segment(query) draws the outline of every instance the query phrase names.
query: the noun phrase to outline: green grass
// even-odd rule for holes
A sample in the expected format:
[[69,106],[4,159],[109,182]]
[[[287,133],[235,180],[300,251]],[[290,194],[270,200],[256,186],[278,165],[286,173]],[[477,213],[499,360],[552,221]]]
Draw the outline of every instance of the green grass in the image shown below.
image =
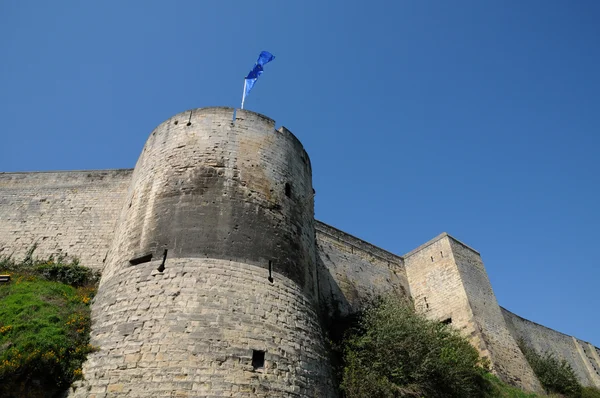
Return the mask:
[[[35,269],[39,268],[40,263],[30,264],[22,268],[23,272],[18,272],[18,264],[10,263],[8,267],[0,268],[0,273],[10,272],[13,276],[10,284],[0,284],[0,397],[52,397],[68,387],[72,382],[81,377],[81,365],[89,352],[94,349],[89,345],[90,317],[90,302],[95,292],[94,285],[77,283],[78,287],[50,280],[53,276],[40,272],[37,276]],[[52,261],[45,261],[43,270],[53,269],[58,277],[79,272],[78,265],[56,263]]]
[[600,389],[599,389],[592,387],[583,387],[582,390],[581,398],[600,398]]
[[494,375],[487,373],[485,377],[489,384],[490,388],[487,393],[486,397],[491,398],[535,398],[540,396],[533,393],[528,393],[516,387],[511,386],[503,382]]

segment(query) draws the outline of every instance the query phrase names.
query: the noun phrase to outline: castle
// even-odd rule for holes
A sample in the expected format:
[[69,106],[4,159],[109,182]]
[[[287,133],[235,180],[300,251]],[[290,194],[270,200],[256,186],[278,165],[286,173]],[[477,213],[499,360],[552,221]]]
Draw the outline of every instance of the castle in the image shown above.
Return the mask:
[[520,338],[540,352],[548,351],[570,363],[582,384],[600,387],[600,348],[519,317],[498,305],[478,251],[444,233],[403,256],[395,255],[314,219],[314,195],[310,159],[297,138],[284,127],[276,128],[273,120],[250,111],[233,109],[216,107],[189,110],[164,121],[150,134],[134,170],[113,170],[22,173],[0,173],[0,255],[22,256],[34,245],[39,256],[61,253],[79,257],[82,264],[103,272],[93,309],[92,343],[100,348],[84,364],[84,378],[69,395],[73,397],[146,396],[209,397],[334,397],[335,393],[320,318],[352,314],[378,295],[394,294],[413,303],[416,310],[431,318],[454,325],[490,361],[494,373],[502,379],[529,391],[541,391],[541,386],[516,343]]

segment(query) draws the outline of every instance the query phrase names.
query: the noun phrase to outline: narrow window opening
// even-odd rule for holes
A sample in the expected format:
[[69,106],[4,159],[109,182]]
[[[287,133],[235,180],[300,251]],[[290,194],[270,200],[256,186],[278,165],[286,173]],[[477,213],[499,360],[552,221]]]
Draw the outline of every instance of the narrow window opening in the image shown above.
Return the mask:
[[285,194],[287,197],[291,197],[291,185],[288,183],[286,183],[285,186]]
[[268,278],[269,282],[273,283],[274,279],[273,281],[272,274],[272,262],[270,259],[268,264],[269,268],[269,274]]
[[431,261],[434,262],[434,259],[432,255],[431,257]]
[[440,251],[440,255],[443,259],[443,253],[444,252]]
[[161,273],[165,270],[165,266],[167,255],[168,250],[166,249],[164,249],[163,255],[163,259],[160,265],[157,269],[157,271],[161,272]]
[[441,323],[445,325],[453,324],[452,323],[452,318],[448,318],[444,320]]
[[152,253],[148,253],[140,255],[139,255],[129,260],[129,263],[132,265],[137,265],[143,263],[150,262],[152,258]]
[[424,297],[425,304],[427,309],[429,309],[429,305],[427,301],[426,297]]
[[265,351],[259,350],[253,350],[252,361],[252,365],[254,370],[264,368],[265,358]]

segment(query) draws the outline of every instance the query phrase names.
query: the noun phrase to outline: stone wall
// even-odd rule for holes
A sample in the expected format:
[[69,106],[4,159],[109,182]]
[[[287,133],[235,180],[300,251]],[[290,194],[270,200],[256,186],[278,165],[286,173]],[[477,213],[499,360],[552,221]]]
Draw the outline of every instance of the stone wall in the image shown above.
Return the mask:
[[0,173],[0,256],[13,256],[18,259],[22,259],[29,249],[36,245],[35,256],[42,258],[52,255],[65,255],[76,256],[81,260],[81,264],[97,270],[101,270],[111,241],[115,226],[131,177],[132,170],[98,170],[93,171],[40,172],[22,173]]
[[503,379],[530,391],[541,391],[541,386],[534,373],[518,346],[516,341],[509,331],[501,312],[479,253],[452,237],[450,243],[454,260],[458,267],[478,331],[490,354],[494,372]]
[[600,350],[589,343],[564,334],[520,317],[503,308],[502,312],[510,331],[517,340],[523,339],[524,343],[540,353],[551,353],[557,358],[566,360],[571,366],[575,372],[578,378],[583,385],[600,387]]
[[479,253],[444,233],[404,256],[407,275],[416,310],[430,318],[451,324],[467,337],[483,356],[489,358],[494,372],[502,379],[529,391],[543,391],[540,384],[507,328],[494,295],[482,262]]
[[[77,384],[72,397],[97,398],[111,396],[146,397],[170,396],[187,397],[334,397],[321,333],[311,298],[305,296],[299,285],[285,276],[275,272],[272,284],[265,280],[263,267],[216,259],[167,259],[163,273],[155,271],[162,261],[155,261],[117,270],[115,277],[106,282],[95,299],[93,317],[92,344],[100,347],[99,351],[90,355],[83,369],[86,380]],[[264,365],[257,369],[252,363],[254,351],[264,351]]]
[[363,308],[365,304],[375,298],[389,294],[393,294],[410,301],[408,284],[402,258],[341,231],[324,223],[317,221],[315,225],[317,245],[317,259],[319,266],[319,275],[318,282],[322,304],[328,316],[344,316],[352,314]]

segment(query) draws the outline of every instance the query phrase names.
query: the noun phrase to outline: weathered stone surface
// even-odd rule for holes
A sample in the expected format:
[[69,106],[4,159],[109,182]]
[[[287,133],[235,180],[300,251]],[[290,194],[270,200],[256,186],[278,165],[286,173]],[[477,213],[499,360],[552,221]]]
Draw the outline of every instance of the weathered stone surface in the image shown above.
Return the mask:
[[[92,330],[92,343],[101,349],[90,355],[84,367],[85,380],[70,396],[81,397],[106,391],[111,396],[145,397],[178,392],[183,396],[322,397],[333,397],[332,382],[322,334],[313,301],[305,295],[299,285],[282,274],[274,273],[272,283],[265,278],[264,269],[253,265],[217,259],[168,259],[162,278],[143,273],[143,268],[157,268],[159,260],[117,270],[111,279],[104,283],[95,299],[93,314],[93,325],[112,325]],[[253,350],[265,351],[265,368],[254,369],[252,365]],[[160,287],[167,284],[179,294],[169,295]],[[184,288],[191,283],[195,289]],[[152,294],[162,290],[163,294]]]
[[12,256],[17,259],[22,259],[30,248],[37,246],[34,255],[43,258],[52,255],[63,255],[79,257],[82,264],[97,270],[101,270],[106,257],[124,197],[130,182],[132,170],[101,170],[95,171],[42,172],[36,173],[0,173],[0,256]]
[[86,380],[72,395],[83,396],[94,391],[133,397],[159,396],[165,394],[184,396],[327,397],[333,395],[332,378],[318,321],[312,177],[309,159],[298,140],[284,128],[275,131],[273,121],[255,113],[239,111],[234,124],[231,120],[233,110],[228,108],[206,108],[177,115],[160,125],[151,135],[134,170],[93,307],[93,343],[101,350],[91,355],[84,368]]
[[316,231],[318,271],[319,276],[318,283],[321,296],[321,303],[326,312],[328,317],[347,316],[363,309],[365,305],[378,297],[389,294],[393,294],[403,299],[410,300],[408,282],[402,258],[354,237],[326,224],[317,221],[315,225]]
[[309,296],[315,295],[314,207],[310,160],[297,138],[285,128],[275,129],[274,121],[255,113],[238,110],[236,121],[232,122],[233,108],[204,108],[181,113],[164,122],[151,133],[134,170],[129,191],[126,196],[105,271],[107,279],[119,267],[127,265],[132,258],[145,253],[154,253],[153,259],[162,257],[164,249],[168,249],[168,258],[214,258],[244,262],[265,268],[265,279],[268,275],[269,262],[273,270],[283,274],[300,284]]

